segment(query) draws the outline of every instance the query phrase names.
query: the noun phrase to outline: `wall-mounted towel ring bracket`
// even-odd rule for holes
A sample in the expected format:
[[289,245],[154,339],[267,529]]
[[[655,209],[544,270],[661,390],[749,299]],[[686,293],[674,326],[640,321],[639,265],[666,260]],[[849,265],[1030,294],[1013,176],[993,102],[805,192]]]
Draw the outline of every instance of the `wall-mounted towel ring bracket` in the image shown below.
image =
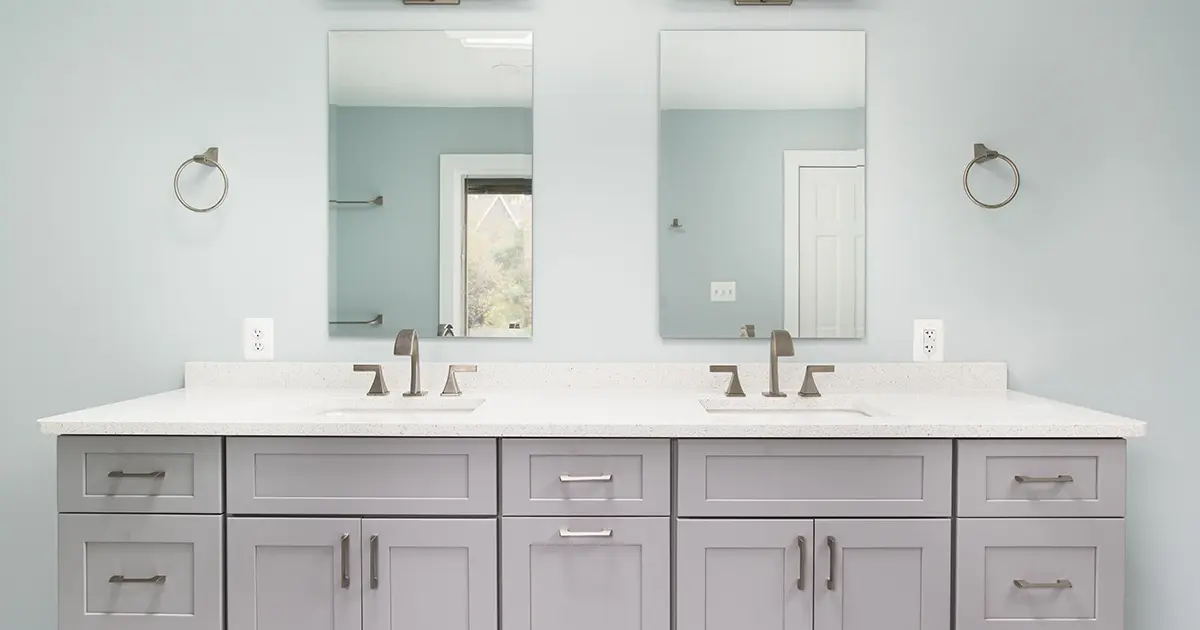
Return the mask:
[[[224,201],[229,191],[229,179],[225,170],[218,161],[219,149],[215,147],[211,147],[203,153],[196,155],[183,162],[177,170],[174,179],[174,191],[179,202],[191,211],[201,213],[210,211],[220,206]],[[223,181],[223,190],[219,199],[211,206],[204,208],[193,206],[183,199],[180,189],[180,177],[185,168],[191,163],[196,163],[217,169],[222,177]]]
[[[974,157],[965,168],[963,175],[963,187],[966,194],[972,202],[981,207],[989,209],[996,209],[1006,206],[1016,197],[1020,187],[1020,173],[1018,167],[1011,159],[997,151],[990,149],[981,143],[975,143],[974,148]],[[1014,175],[1014,186],[1008,197],[1000,203],[994,204],[985,203],[976,198],[969,187],[969,173],[974,166],[994,159],[999,159],[1005,162],[1011,169]]]

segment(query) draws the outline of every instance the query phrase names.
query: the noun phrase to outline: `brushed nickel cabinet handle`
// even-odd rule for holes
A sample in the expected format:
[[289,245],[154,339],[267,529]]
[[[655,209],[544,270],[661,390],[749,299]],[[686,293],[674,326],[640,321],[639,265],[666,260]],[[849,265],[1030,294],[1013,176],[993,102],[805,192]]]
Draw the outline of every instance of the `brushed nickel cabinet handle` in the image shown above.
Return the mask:
[[806,567],[806,562],[805,558],[806,552],[806,538],[803,536],[797,536],[797,543],[799,551],[799,572],[796,582],[798,590],[805,591],[804,578]]
[[370,568],[370,589],[378,589],[379,583],[378,563],[379,535],[372,535],[370,538],[370,556],[369,560]]
[[606,529],[595,531],[573,531],[566,528],[561,528],[558,535],[563,538],[611,538],[614,532],[610,529]]
[[162,574],[149,577],[141,578],[132,578],[121,575],[114,575],[109,578],[108,582],[111,583],[121,584],[126,583],[146,583],[160,585],[165,583],[167,579],[167,576]]
[[830,554],[828,575],[826,582],[827,590],[831,591],[835,590],[835,569],[837,550],[837,542],[834,536],[827,536],[826,541]]
[[153,478],[158,479],[165,478],[166,474],[166,471],[161,470],[146,472],[128,472],[120,470],[109,471],[107,476],[110,478]]
[[559,476],[559,480],[564,483],[575,482],[610,482],[613,480],[613,476],[610,472],[606,474],[587,476],[578,476],[567,474],[563,474]]
[[1067,579],[1059,579],[1054,582],[1044,583],[1031,582],[1023,579],[1016,579],[1013,582],[1016,587],[1022,589],[1066,589],[1073,588],[1071,581]]
[[1014,480],[1018,483],[1069,483],[1075,481],[1071,475],[1061,474],[1053,477],[1040,477],[1020,475],[1015,475]]
[[347,590],[350,586],[350,560],[349,555],[350,551],[349,546],[350,538],[350,534],[343,534],[340,539],[341,547],[341,587]]

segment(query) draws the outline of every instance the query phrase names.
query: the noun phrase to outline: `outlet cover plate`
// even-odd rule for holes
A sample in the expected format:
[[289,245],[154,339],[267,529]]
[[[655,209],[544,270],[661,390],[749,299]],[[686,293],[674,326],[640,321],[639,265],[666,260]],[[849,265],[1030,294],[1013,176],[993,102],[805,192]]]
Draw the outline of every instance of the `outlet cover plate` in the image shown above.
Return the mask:
[[274,330],[272,318],[245,318],[243,329],[243,346],[244,358],[249,361],[274,361]]
[[913,336],[913,361],[920,362],[944,362],[945,334],[943,321],[939,319],[918,319],[914,321]]

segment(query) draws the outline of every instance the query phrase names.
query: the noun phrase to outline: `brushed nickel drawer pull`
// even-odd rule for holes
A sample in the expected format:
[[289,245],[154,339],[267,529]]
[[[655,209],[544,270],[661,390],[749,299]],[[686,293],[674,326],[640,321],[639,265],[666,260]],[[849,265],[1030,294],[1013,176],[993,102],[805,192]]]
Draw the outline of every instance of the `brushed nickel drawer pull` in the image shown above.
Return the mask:
[[349,556],[350,550],[349,548],[350,534],[343,534],[340,539],[341,551],[341,587],[347,590],[350,586],[350,560]]
[[1071,581],[1067,579],[1059,579],[1054,582],[1044,583],[1031,582],[1023,579],[1016,579],[1013,582],[1016,587],[1022,589],[1064,589],[1073,588]]
[[372,535],[370,538],[370,556],[369,560],[370,568],[370,589],[378,589],[379,583],[378,558],[379,546],[379,535]]
[[1014,480],[1018,483],[1067,483],[1075,481],[1071,475],[1061,474],[1053,477],[1037,477],[1021,475],[1014,476]]
[[803,536],[797,536],[797,543],[799,551],[799,571],[796,583],[798,590],[805,591],[804,578],[806,567],[806,561],[805,557],[806,553],[806,538]]
[[575,482],[611,482],[613,479],[613,475],[610,473],[606,474],[587,476],[578,476],[567,474],[563,474],[559,476],[559,480],[564,483]]
[[160,470],[148,472],[127,472],[120,470],[109,471],[107,476],[110,478],[153,478],[158,479],[165,478],[166,474],[166,471]]
[[611,538],[614,532],[610,529],[606,529],[595,531],[581,531],[577,532],[566,528],[559,529],[559,536],[563,538]]
[[167,579],[167,575],[155,575],[150,577],[140,578],[131,578],[121,575],[114,575],[109,578],[108,582],[117,584],[132,583],[144,583],[160,585],[165,583]]

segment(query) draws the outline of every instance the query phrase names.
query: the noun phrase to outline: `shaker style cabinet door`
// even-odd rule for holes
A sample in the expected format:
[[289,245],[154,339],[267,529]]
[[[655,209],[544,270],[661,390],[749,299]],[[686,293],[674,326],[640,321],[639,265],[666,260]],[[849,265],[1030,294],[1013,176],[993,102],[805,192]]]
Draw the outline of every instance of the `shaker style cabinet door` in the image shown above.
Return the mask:
[[362,630],[362,587],[360,567],[360,519],[274,518],[229,518],[227,522],[227,630]]
[[949,520],[817,520],[815,526],[816,551],[815,560],[815,627],[821,630],[949,630],[951,619],[951,528]]
[[362,527],[363,630],[391,630],[399,628],[449,630],[494,630],[498,627],[497,546],[497,523],[495,519],[363,519]]
[[680,629],[729,630],[813,630],[813,618],[813,521],[809,520],[679,520],[676,533],[676,627]]
[[502,629],[507,630],[671,630],[670,518],[619,517],[566,519],[548,518],[505,518],[501,519],[502,569]]

